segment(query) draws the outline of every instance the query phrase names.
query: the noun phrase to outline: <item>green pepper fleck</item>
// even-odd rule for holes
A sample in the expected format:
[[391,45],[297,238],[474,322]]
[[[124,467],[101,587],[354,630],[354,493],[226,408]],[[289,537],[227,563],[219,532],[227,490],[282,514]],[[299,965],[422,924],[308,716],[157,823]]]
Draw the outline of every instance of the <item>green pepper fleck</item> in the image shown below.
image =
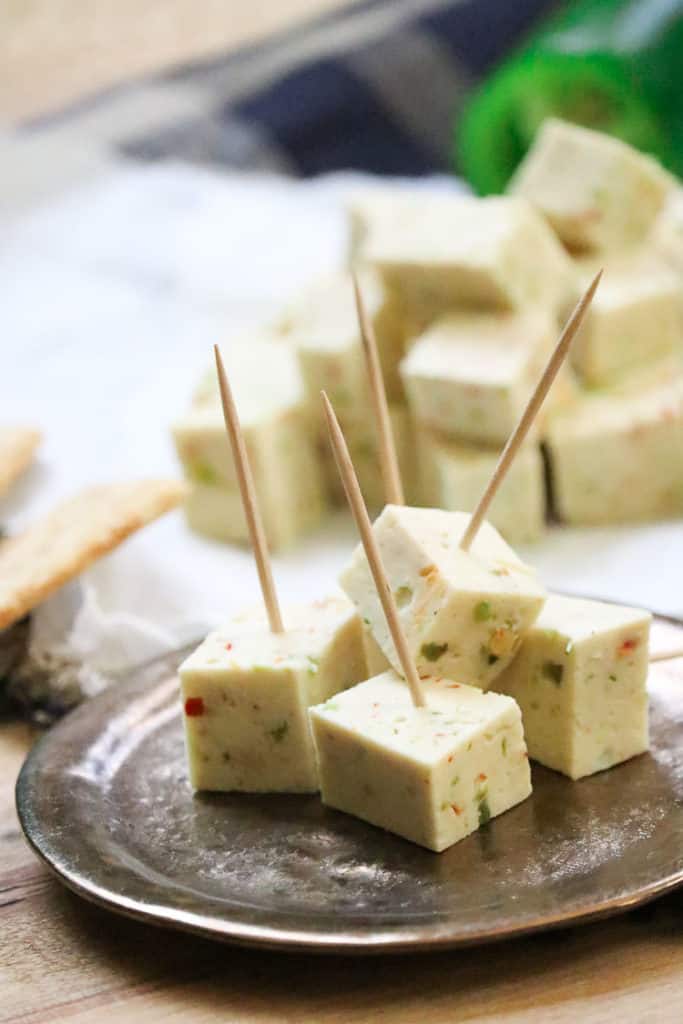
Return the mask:
[[487,601],[481,601],[474,607],[473,616],[475,621],[482,622],[489,620],[492,616],[492,611],[490,603]]
[[284,721],[269,731],[269,734],[275,742],[281,742],[285,737],[289,729],[289,722]]
[[422,644],[420,650],[420,654],[426,659],[431,662],[437,661],[448,649],[448,643],[440,644],[433,642]]
[[553,682],[555,685],[560,686],[562,682],[564,673],[564,667],[562,664],[550,661],[545,661],[542,666],[542,673],[543,677]]
[[413,594],[413,589],[406,585],[403,585],[398,588],[395,593],[395,597],[396,603],[399,608],[403,608],[411,601]]
[[217,483],[217,475],[214,469],[207,463],[199,461],[194,461],[189,468],[189,476],[196,482],[208,485],[213,485]]
[[457,774],[451,781],[450,785],[453,786],[457,786],[460,780],[459,776]]
[[475,796],[478,807],[479,825],[482,826],[488,823],[491,817],[491,812],[488,800],[488,787],[483,785],[477,792]]
[[501,747],[503,757],[507,756],[507,738],[508,737],[504,736],[501,742]]
[[610,674],[609,677],[610,680],[614,682],[618,681],[617,680],[617,676],[614,674]]
[[323,709],[329,711],[335,711],[339,710],[339,705],[331,701],[327,701],[323,706]]

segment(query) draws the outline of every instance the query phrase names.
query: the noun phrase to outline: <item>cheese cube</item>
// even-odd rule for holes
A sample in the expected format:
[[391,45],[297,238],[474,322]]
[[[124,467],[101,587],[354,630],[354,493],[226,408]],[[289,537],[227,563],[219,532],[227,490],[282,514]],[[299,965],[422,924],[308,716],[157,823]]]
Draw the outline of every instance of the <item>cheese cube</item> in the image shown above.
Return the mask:
[[446,434],[479,443],[504,444],[514,428],[532,392],[554,339],[556,330],[553,318],[543,311],[528,311],[520,314],[452,314],[439,320],[417,341],[401,364],[401,370],[412,411],[417,420]]
[[636,609],[597,601],[550,595],[540,616],[524,638],[519,653],[506,671],[496,681],[496,690],[514,697],[521,709],[530,757],[575,779],[606,769],[648,749],[648,703],[646,690],[650,613]]
[[[411,656],[422,673],[447,677],[486,689],[514,656],[524,631],[532,624],[544,603],[545,592],[531,569],[524,565],[491,525],[484,522],[468,552],[460,550],[459,543],[470,517],[464,513],[387,505],[372,527],[399,613]],[[340,577],[341,585],[371,629],[376,641],[394,668],[401,669],[363,549],[359,545],[350,564]]]
[[307,708],[360,681],[365,673],[360,621],[344,598],[330,598],[305,607],[285,610],[285,625],[291,627],[281,634],[271,633],[256,615],[213,632],[179,669],[191,785],[196,789],[256,792],[315,792],[318,786]]
[[[320,416],[320,391],[324,389],[339,413],[356,413],[366,409],[369,398],[368,380],[360,333],[351,277],[349,273],[340,273],[319,281],[305,291],[282,316],[278,325],[280,331],[296,349],[310,402],[316,418]],[[367,312],[375,333],[379,358],[383,372],[387,393],[392,399],[401,397],[402,389],[397,367],[403,354],[403,330],[399,312],[391,301],[376,272],[367,267],[358,275]]]
[[432,197],[423,206],[403,207],[395,218],[383,218],[366,242],[363,255],[366,260],[379,268],[385,283],[393,294],[399,295],[416,323],[426,325],[445,312],[464,307],[505,310],[540,303],[554,310],[565,303],[574,276],[571,262],[552,232],[534,209],[523,200],[507,197],[479,199],[463,196]]
[[[347,444],[366,505],[372,509],[380,509],[385,503],[384,486],[381,473],[376,425],[374,415],[368,410],[361,416],[340,416],[339,420]],[[391,403],[389,407],[390,421],[397,453],[400,474],[407,500],[411,501],[417,494],[417,463],[413,425],[407,406]],[[343,487],[328,436],[326,431],[318,443],[329,497],[337,504],[346,505]]]
[[577,250],[615,250],[642,240],[673,188],[673,180],[656,161],[613,137],[556,119],[547,119],[541,128],[532,147],[518,168],[508,188],[513,195],[527,198],[541,211],[566,245]]
[[[238,410],[268,540],[273,548],[287,546],[319,524],[323,509],[322,480],[300,375],[294,355],[282,344],[254,337],[250,341],[235,343],[226,350],[225,361]],[[190,527],[211,537],[231,541],[245,541],[248,535],[242,510],[234,464],[216,386],[208,376],[201,384],[192,407],[172,428],[178,455],[193,489],[186,504],[186,513]]]
[[530,772],[519,709],[513,700],[457,684],[425,682],[426,708],[414,707],[406,683],[391,670],[341,694],[311,711],[323,802],[435,851],[442,851],[526,798],[531,794]]
[[[683,307],[680,284],[675,273],[650,258],[641,255],[611,262],[588,310],[571,350],[572,365],[589,386],[602,386],[639,367],[678,352],[683,354]],[[596,261],[582,261],[580,273],[583,285],[587,285],[597,269]]]
[[641,392],[622,391],[584,396],[577,405],[559,413],[551,419],[545,434],[556,514],[565,522],[580,525],[595,525],[681,516],[683,512],[683,379],[680,375],[669,382],[650,387]]
[[665,263],[675,272],[679,281],[683,280],[683,188],[678,187],[674,190],[656,218],[651,232],[647,240],[647,246],[653,253],[662,258]]
[[[432,433],[426,433],[421,436],[419,447],[420,463],[423,473],[423,495],[426,504],[448,510],[473,511],[491,477],[499,458],[500,450],[454,442]],[[497,493],[487,514],[489,521],[509,543],[526,543],[536,541],[543,533],[545,520],[545,488],[543,459],[539,447],[528,443],[519,451]]]
[[386,671],[391,668],[390,663],[377,643],[369,627],[363,622],[362,640],[366,669],[366,678],[370,678]]

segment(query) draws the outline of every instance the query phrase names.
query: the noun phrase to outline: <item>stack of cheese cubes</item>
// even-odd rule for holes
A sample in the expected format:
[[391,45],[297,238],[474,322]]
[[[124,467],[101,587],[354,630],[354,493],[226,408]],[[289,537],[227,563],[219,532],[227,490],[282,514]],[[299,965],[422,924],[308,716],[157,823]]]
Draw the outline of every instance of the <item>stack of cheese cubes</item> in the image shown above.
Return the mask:
[[683,511],[683,248],[680,189],[656,162],[614,139],[552,119],[543,125],[535,144],[511,182],[510,192],[532,201],[573,257],[577,273],[577,296],[600,264],[606,272],[572,352],[572,362],[581,386],[572,403],[548,418],[545,432],[556,512],[562,521],[577,524],[597,524],[679,516]]
[[[667,517],[683,513],[683,193],[656,163],[615,139],[552,119],[545,124],[505,196],[479,199],[448,191],[387,187],[360,194],[350,204],[350,252],[376,336],[407,500],[414,505],[472,511],[547,357],[561,322],[600,265],[606,271],[567,366],[555,383],[536,427],[491,506],[488,518],[512,544],[536,540],[544,530],[550,489],[555,516],[571,524],[595,524]],[[271,547],[287,546],[319,522],[324,507],[344,499],[323,425],[320,391],[325,388],[340,420],[368,507],[378,511],[383,504],[377,440],[350,275],[346,270],[312,283],[263,331],[225,345],[240,404],[246,403],[246,430]],[[202,389],[190,411],[174,430],[179,455],[193,486],[187,517],[196,530],[229,540],[245,539],[227,440],[222,436],[216,389]]]

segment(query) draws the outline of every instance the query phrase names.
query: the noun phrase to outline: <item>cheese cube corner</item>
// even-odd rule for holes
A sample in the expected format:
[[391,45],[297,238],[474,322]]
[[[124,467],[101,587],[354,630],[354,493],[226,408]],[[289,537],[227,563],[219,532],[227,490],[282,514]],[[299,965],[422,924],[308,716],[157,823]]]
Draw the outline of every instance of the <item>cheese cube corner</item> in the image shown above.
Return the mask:
[[637,609],[598,601],[550,595],[538,619],[528,632],[514,661],[495,683],[496,691],[512,696],[521,708],[530,758],[575,780],[610,767],[648,750],[648,703],[646,683],[648,673],[650,613]]
[[[422,676],[443,677],[487,689],[515,654],[525,630],[535,621],[545,601],[545,591],[530,568],[526,567],[489,522],[484,522],[468,552],[458,546],[470,518],[466,513],[388,505],[375,521],[373,529],[411,654]],[[339,580],[392,666],[401,669],[363,549],[359,546]]]
[[263,792],[315,792],[319,788],[307,709],[365,678],[365,669],[360,622],[348,600],[331,598],[314,604],[285,610],[285,623],[292,627],[280,635],[266,629],[262,612],[236,621],[210,634],[179,670],[190,781],[196,790]]
[[578,525],[597,525],[620,522],[634,522],[680,516],[683,512],[683,378],[679,372],[668,380],[639,389],[640,376],[631,389],[626,387],[621,391],[588,393],[576,403],[551,418],[544,436],[549,462],[555,511],[562,521]]
[[578,125],[551,118],[544,122],[533,145],[518,168],[509,186],[510,193],[528,199],[540,210],[567,246],[577,250],[613,250],[640,242],[645,236],[674,187],[673,179],[656,161],[615,138]]
[[[431,432],[421,432],[418,448],[422,477],[422,491],[425,504],[452,511],[473,512],[498,463],[500,449],[455,442]],[[546,501],[543,459],[538,445],[530,443],[524,445],[517,454],[487,513],[488,520],[510,544],[529,543],[538,540],[545,528]]]
[[529,310],[522,313],[488,313],[452,314],[436,321],[415,343],[400,366],[413,415],[418,421],[451,437],[483,444],[504,444],[514,428],[528,400],[550,350],[556,333],[554,318],[544,310]]
[[512,699],[449,683],[425,685],[426,708],[415,708],[405,682],[391,670],[359,685],[310,710],[319,769],[322,802],[439,853],[526,798],[531,792],[530,771],[519,709]]
[[[323,484],[296,357],[284,344],[256,335],[225,346],[224,357],[238,411],[268,540],[273,548],[284,548],[318,525],[324,509]],[[242,542],[248,538],[236,474],[214,374],[207,374],[196,391],[191,409],[173,425],[172,431],[177,453],[192,488],[185,507],[188,524],[198,532],[217,539]]]
[[541,216],[524,200],[512,197],[473,198],[466,196],[433,195],[424,199],[422,203],[402,204],[394,216],[381,217],[367,236],[363,251],[364,260],[378,268],[388,289],[400,299],[409,320],[423,328],[440,315],[457,308],[512,309],[541,304],[555,311],[565,303],[573,280],[571,261]]

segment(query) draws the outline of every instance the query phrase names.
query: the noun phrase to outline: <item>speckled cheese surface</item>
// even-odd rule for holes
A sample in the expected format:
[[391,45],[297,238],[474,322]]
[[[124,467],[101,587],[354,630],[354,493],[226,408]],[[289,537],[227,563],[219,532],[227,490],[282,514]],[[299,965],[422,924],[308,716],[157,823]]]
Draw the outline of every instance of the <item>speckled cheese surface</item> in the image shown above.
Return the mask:
[[[284,548],[316,526],[322,516],[324,504],[322,480],[309,421],[302,382],[295,355],[284,344],[255,338],[224,345],[224,359],[238,411],[268,540],[273,548]],[[244,541],[247,535],[230,445],[227,435],[214,372],[206,377],[196,393],[193,406],[173,427],[174,443],[186,475],[193,488],[186,508],[189,525],[204,535],[230,541]]]
[[372,226],[362,248],[363,259],[378,268],[389,290],[400,297],[410,317],[424,325],[455,306],[486,309],[511,309],[542,303],[554,309],[566,299],[573,272],[569,258],[540,215],[523,199],[500,197],[481,199],[466,196],[434,197],[421,204],[402,204],[395,217],[380,217]]
[[190,779],[194,788],[202,790],[261,792],[314,792],[319,788],[307,711],[309,705],[321,702],[364,678],[366,671],[359,619],[345,598],[329,598],[308,606],[285,609],[286,633],[274,634],[263,625],[260,614],[244,617],[210,634],[204,642],[179,668]]
[[584,250],[616,249],[642,240],[673,188],[673,180],[657,162],[615,138],[550,117],[543,124],[533,145],[518,168],[509,186],[512,194],[527,198],[539,208],[568,247]]
[[679,372],[670,382],[650,387],[638,393],[599,393],[588,395],[550,420],[545,433],[557,513],[566,523],[582,525],[637,521],[678,516],[683,512],[683,377]]
[[[449,510],[473,511],[491,477],[499,458],[500,450],[450,441],[434,433],[422,432],[418,444],[419,460],[423,477],[423,493],[427,504]],[[499,489],[486,517],[509,543],[527,543],[538,539],[544,531],[546,505],[543,461],[539,447],[532,443],[526,445],[519,451]]]
[[[354,414],[368,406],[369,390],[351,276],[347,270],[316,281],[289,306],[277,323],[278,330],[297,352],[312,412],[318,417],[320,409],[320,391],[324,389],[340,413]],[[367,314],[374,329],[380,361],[390,397],[400,399],[402,390],[398,374],[398,365],[403,353],[403,330],[400,318],[377,273],[369,267],[359,271],[359,281]]]
[[513,700],[448,682],[424,681],[427,707],[415,708],[406,683],[392,670],[358,685],[310,711],[320,773],[322,802],[354,815],[439,853],[531,794],[530,774],[519,709]]
[[[610,261],[570,352],[573,366],[587,385],[595,387],[605,385],[622,376],[675,353],[683,356],[683,307],[680,282],[676,274],[651,258],[632,255],[628,258]],[[586,287],[598,269],[599,259],[581,260],[579,275],[582,289]]]
[[523,639],[519,653],[507,670],[494,682],[496,690],[512,696],[521,707],[530,757],[575,779],[601,771],[648,749],[648,704],[646,688],[650,614],[641,610],[597,601],[550,595],[540,616]]
[[475,443],[504,444],[515,426],[532,392],[551,347],[556,331],[555,318],[540,309],[521,313],[487,313],[451,314],[435,322],[415,343],[400,366],[412,410],[417,420],[447,435]]
[[[470,517],[464,513],[388,505],[372,526],[390,586],[393,592],[410,652],[421,672],[430,675],[439,675],[486,689],[513,657],[524,631],[534,622],[545,601],[545,591],[530,568],[524,565],[491,525],[485,521],[467,553],[458,546]],[[340,578],[341,586],[355,604],[359,613],[395,670],[399,664],[365,555],[360,546]]]

